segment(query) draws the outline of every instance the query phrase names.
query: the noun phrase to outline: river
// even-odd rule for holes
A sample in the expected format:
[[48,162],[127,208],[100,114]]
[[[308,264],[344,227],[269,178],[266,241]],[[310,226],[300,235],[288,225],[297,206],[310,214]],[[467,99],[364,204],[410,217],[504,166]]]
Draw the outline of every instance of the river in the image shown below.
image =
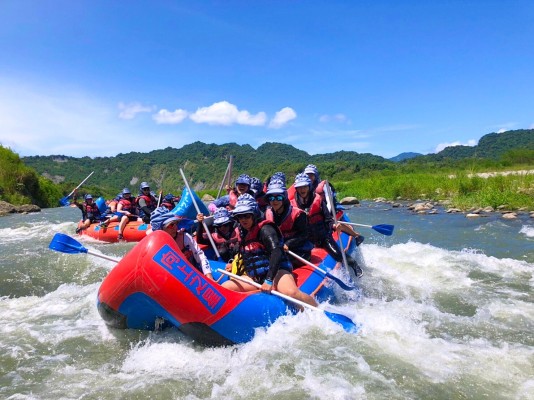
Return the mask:
[[[338,292],[338,309],[362,325],[359,334],[349,334],[321,314],[311,311],[279,319],[273,326],[259,331],[250,343],[220,348],[202,348],[176,330],[157,332],[108,330],[96,309],[96,295],[100,283],[114,263],[90,255],[58,253],[47,249],[54,232],[73,234],[80,210],[69,208],[47,209],[38,214],[12,215],[0,219],[0,399],[10,399],[326,399],[534,399],[534,220],[525,214],[516,220],[503,220],[498,214],[471,220],[460,214],[413,215],[407,209],[390,209],[386,204],[366,203],[347,212],[353,222],[372,225],[394,224],[395,234],[386,237],[364,226],[359,231],[367,238],[360,247],[367,264],[357,292]],[[84,239],[84,247],[113,257],[122,257],[134,244],[104,244]]]

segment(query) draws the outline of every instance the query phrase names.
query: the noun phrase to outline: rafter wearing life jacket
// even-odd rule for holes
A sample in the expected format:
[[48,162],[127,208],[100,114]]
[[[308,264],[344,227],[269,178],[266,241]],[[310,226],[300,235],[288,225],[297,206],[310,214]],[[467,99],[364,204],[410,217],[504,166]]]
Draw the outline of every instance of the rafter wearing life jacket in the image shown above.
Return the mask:
[[[269,225],[275,229],[280,245],[283,245],[283,238],[281,233],[277,226],[272,221],[262,220],[254,225],[250,231],[244,232],[240,227],[236,228],[239,244],[240,253],[243,258],[246,274],[257,282],[262,282],[269,271],[270,267],[269,263],[270,259],[265,247],[261,242],[259,238],[259,234],[262,227]],[[280,263],[280,267],[291,271],[292,267],[284,252]]]

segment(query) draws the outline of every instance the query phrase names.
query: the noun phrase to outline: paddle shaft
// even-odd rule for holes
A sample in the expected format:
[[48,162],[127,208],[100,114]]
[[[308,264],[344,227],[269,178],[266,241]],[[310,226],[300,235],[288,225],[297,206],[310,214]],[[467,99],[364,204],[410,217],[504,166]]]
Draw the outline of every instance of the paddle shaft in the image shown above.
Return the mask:
[[[197,203],[193,193],[182,169],[180,167],[180,172],[185,184],[188,191],[190,195],[195,208],[197,212],[197,214],[200,214],[200,210]],[[203,219],[202,223],[205,231],[215,253],[218,259],[222,258],[221,257],[216,246],[205,221]]]
[[216,198],[218,199],[219,198],[223,188],[227,180],[228,172],[229,172],[230,164],[228,164],[222,181]]
[[[271,290],[271,294],[272,294],[295,304],[300,306],[318,311],[325,312],[317,307],[316,307],[304,302],[284,294],[275,290]],[[256,287],[260,289],[262,285],[258,283],[251,280],[246,279],[242,277],[227,271],[219,268],[217,271],[221,273],[229,276],[244,283],[246,283]]]
[[80,187],[91,177],[94,172],[95,171],[93,171],[74,189],[65,197],[68,198]]
[[287,252],[293,257],[311,267],[318,272],[323,274],[324,276],[325,277],[330,279],[337,283],[341,288],[345,290],[350,291],[354,290],[355,288],[350,286],[346,284],[340,279],[334,276],[328,272],[324,270],[289,250]]
[[286,252],[298,260],[313,268],[319,272],[320,272],[325,275],[329,274],[324,270],[307,260],[301,257],[295,253],[289,250]]
[[121,261],[120,260],[110,257],[97,253],[94,252],[90,250],[87,250],[87,254],[93,255],[94,256],[99,257],[103,259],[117,263]]
[[339,221],[340,223],[348,225],[357,226],[372,228],[373,228],[373,226],[364,224],[361,224],[349,222],[343,221]]
[[229,166],[229,171],[227,184],[230,188],[231,187],[232,175],[233,164],[234,156],[230,155]]
[[[325,181],[324,188],[325,193],[327,201],[330,203],[330,210],[335,224],[337,225],[338,221],[337,219],[334,200],[333,195],[331,191],[331,188],[328,181]],[[342,238],[341,235],[341,231],[338,234],[338,240],[342,256],[343,266],[348,269],[348,265],[345,252],[343,248]]]

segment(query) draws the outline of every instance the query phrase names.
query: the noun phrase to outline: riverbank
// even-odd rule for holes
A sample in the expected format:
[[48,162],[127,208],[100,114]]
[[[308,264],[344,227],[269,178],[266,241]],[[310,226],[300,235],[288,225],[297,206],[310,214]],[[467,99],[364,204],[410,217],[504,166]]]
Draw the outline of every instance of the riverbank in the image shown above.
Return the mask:
[[40,212],[41,208],[36,205],[31,204],[27,204],[18,206],[16,206],[7,202],[0,200],[0,217],[8,215],[14,213],[25,213]]

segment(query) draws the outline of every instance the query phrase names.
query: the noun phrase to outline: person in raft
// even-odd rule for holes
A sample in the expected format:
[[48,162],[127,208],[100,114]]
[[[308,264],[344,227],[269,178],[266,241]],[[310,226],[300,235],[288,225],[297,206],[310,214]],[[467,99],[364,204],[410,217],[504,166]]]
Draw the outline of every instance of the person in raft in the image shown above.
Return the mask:
[[77,196],[77,191],[74,191],[73,196],[73,204],[81,210],[82,214],[82,224],[76,229],[76,233],[77,233],[90,227],[91,223],[99,222],[101,215],[100,211],[97,205],[93,200],[92,194],[86,194],[84,198],[85,201],[82,204],[78,203]]
[[[295,198],[292,201],[292,205],[306,211],[308,219],[308,230],[309,238],[315,247],[322,248],[338,263],[342,263],[343,259],[342,251],[337,243],[332,236],[333,230],[336,229],[339,233],[342,229],[341,224],[335,225],[333,218],[327,207],[324,197],[318,193],[312,192],[312,183],[309,177],[304,173],[299,173],[295,178],[294,186],[296,190]],[[348,266],[354,270],[356,277],[362,276],[363,272],[355,259],[346,254]]]
[[[280,231],[272,221],[262,220],[260,211],[254,197],[248,194],[244,194],[239,197],[231,216],[238,221],[236,229],[239,240],[239,255],[243,261],[244,273],[244,278],[261,284],[261,291],[268,292],[274,289],[282,293],[317,307],[317,303],[313,297],[299,290],[292,274],[292,267],[283,250],[283,240]],[[224,282],[222,286],[235,291],[254,291],[256,287],[243,282],[230,279]]]
[[[266,191],[265,198],[269,205],[265,213],[265,218],[270,221],[273,221],[278,227],[283,235],[284,243],[283,247],[286,252],[289,250],[295,253],[299,256],[309,261],[311,257],[311,251],[314,246],[308,239],[308,223],[306,213],[297,207],[292,205],[287,196],[287,191],[283,181],[276,179],[271,179]],[[302,266],[304,263],[289,255],[289,258],[295,268]]]
[[131,196],[131,192],[128,188],[124,188],[122,192],[122,197],[119,202],[117,208],[117,216],[120,217],[119,229],[118,240],[123,240],[123,234],[127,224],[131,221],[138,221],[137,210],[135,203],[135,199]]
[[[231,217],[230,213],[226,208],[222,207],[217,209],[213,215],[213,224],[214,231],[210,232],[221,258],[225,262],[229,262],[234,256],[237,250],[237,244],[238,240],[236,231],[235,230],[235,221]],[[204,230],[204,225],[202,222],[205,217],[201,212],[197,216],[198,225],[196,239],[198,243],[210,245],[210,242],[206,232]]]
[[228,194],[217,199],[212,202],[208,205],[208,210],[213,214],[217,208],[224,207],[231,211],[234,208],[238,198],[241,194],[248,193],[254,196],[254,193],[251,189],[251,179],[249,175],[245,174],[240,174],[236,180],[234,189],[227,186]]
[[151,214],[151,218],[150,223],[152,231],[160,230],[164,231],[173,237],[178,247],[182,252],[190,263],[204,274],[208,279],[213,279],[211,267],[207,258],[196,242],[190,234],[185,231],[191,225],[191,221],[176,215],[163,206],[155,209]]
[[147,182],[143,182],[140,184],[139,195],[135,200],[138,210],[138,215],[144,222],[148,224],[150,220],[151,213],[156,209],[157,205],[157,200],[151,192],[149,184]]

